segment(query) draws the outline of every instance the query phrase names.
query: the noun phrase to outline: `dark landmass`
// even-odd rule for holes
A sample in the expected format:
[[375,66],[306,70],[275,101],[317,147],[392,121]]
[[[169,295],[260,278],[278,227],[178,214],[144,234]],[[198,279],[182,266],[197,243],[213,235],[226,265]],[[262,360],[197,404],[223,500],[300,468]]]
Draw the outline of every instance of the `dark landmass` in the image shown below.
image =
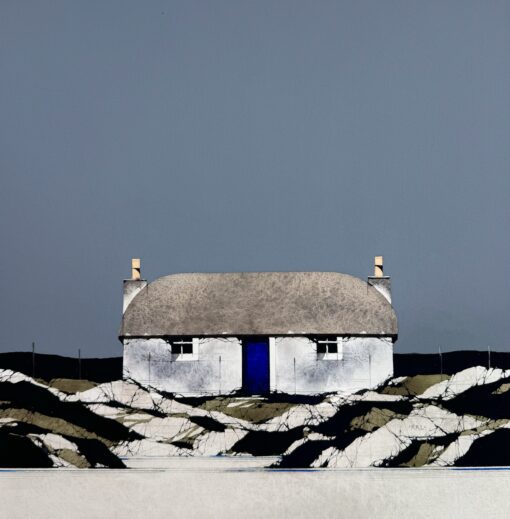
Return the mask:
[[[32,352],[9,352],[0,354],[0,369],[10,369],[37,378],[46,380],[59,379],[82,379],[100,383],[122,379],[122,357],[100,358],[81,358],[81,366],[78,358],[36,353],[33,359]],[[495,367],[503,369],[510,369],[510,352],[492,351],[489,356],[488,351],[460,350],[441,354],[398,353],[394,354],[394,377],[437,374],[445,374],[450,375],[474,366]]]
[[412,376],[421,374],[425,375],[438,374],[446,374],[450,375],[474,366],[480,366],[504,369],[510,369],[510,352],[490,351],[490,355],[488,351],[464,350],[458,350],[440,354],[398,353],[394,354],[394,376]]
[[100,383],[122,379],[122,357],[100,358],[82,358],[81,363],[78,358],[36,353],[33,357],[32,352],[9,352],[0,354],[0,369],[9,369],[32,377],[46,380],[59,379],[82,379]]

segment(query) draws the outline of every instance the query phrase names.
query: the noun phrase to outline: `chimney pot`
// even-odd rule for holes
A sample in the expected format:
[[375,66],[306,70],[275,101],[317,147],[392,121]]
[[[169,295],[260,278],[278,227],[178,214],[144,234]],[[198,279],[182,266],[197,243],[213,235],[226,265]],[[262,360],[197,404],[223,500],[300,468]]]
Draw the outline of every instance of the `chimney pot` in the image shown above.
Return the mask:
[[141,278],[141,263],[140,259],[133,258],[132,261],[132,274],[131,279],[134,280],[140,280]]
[[375,256],[374,261],[374,277],[378,278],[383,277],[383,256]]

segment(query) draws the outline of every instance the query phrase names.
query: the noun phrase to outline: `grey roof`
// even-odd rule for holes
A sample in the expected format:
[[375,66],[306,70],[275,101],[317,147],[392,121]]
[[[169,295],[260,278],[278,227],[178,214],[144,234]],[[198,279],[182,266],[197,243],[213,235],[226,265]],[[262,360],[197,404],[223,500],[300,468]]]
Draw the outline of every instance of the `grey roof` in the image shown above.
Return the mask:
[[378,291],[363,280],[349,275],[331,272],[263,272],[259,273],[195,273],[170,275],[158,279],[151,283],[138,294],[129,305],[124,315],[120,332],[120,337],[167,336],[186,335],[190,336],[247,335],[304,335],[321,334],[354,335],[397,335],[397,322],[395,313],[391,305]]

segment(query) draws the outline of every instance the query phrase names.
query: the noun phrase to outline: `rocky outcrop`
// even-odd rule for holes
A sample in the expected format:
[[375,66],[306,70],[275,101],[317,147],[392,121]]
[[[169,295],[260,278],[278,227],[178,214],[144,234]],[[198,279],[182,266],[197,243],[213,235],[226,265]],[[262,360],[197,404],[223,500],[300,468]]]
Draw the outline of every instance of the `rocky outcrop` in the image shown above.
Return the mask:
[[477,366],[449,376],[421,375],[392,379],[376,390],[363,391],[354,395],[334,394],[303,397],[292,395],[274,395],[269,398],[235,396],[202,398],[188,398],[167,394],[125,380],[99,384],[61,379],[45,382],[8,370],[0,370],[0,467],[124,467],[132,457],[203,456],[225,455],[273,456],[267,463],[274,467],[395,467],[508,465],[505,446],[510,434],[510,371]]

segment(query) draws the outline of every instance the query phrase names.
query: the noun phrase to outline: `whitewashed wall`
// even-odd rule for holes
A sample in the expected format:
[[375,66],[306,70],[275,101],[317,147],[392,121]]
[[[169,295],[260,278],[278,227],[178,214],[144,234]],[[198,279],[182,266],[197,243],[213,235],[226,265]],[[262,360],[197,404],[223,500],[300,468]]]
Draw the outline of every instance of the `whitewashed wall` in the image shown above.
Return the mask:
[[321,359],[317,352],[317,345],[312,341],[303,337],[277,337],[270,341],[270,377],[271,391],[276,391],[288,393],[308,394],[339,391],[355,392],[360,389],[374,387],[393,375],[393,344],[391,338],[358,337],[341,339],[338,345],[338,356],[329,354],[327,359]]
[[[337,391],[354,392],[364,388],[375,387],[393,375],[393,344],[390,338],[342,338],[338,345],[338,357],[330,353],[324,360],[317,352],[317,345],[305,337],[277,337],[270,339],[270,390],[293,394],[312,394]],[[184,395],[225,394],[240,390],[242,386],[242,344],[240,339],[234,337],[195,339],[193,359],[187,360],[178,360],[170,353],[170,345],[162,339],[124,339],[124,378],[132,378],[144,385],[149,385],[165,391]]]
[[242,384],[242,353],[241,342],[238,338],[213,338],[195,339],[193,359],[189,360],[179,360],[171,354],[170,345],[162,339],[124,339],[124,362],[123,366],[124,378],[131,378],[144,385],[149,385],[165,391],[186,395],[214,394],[229,393],[240,389]]

